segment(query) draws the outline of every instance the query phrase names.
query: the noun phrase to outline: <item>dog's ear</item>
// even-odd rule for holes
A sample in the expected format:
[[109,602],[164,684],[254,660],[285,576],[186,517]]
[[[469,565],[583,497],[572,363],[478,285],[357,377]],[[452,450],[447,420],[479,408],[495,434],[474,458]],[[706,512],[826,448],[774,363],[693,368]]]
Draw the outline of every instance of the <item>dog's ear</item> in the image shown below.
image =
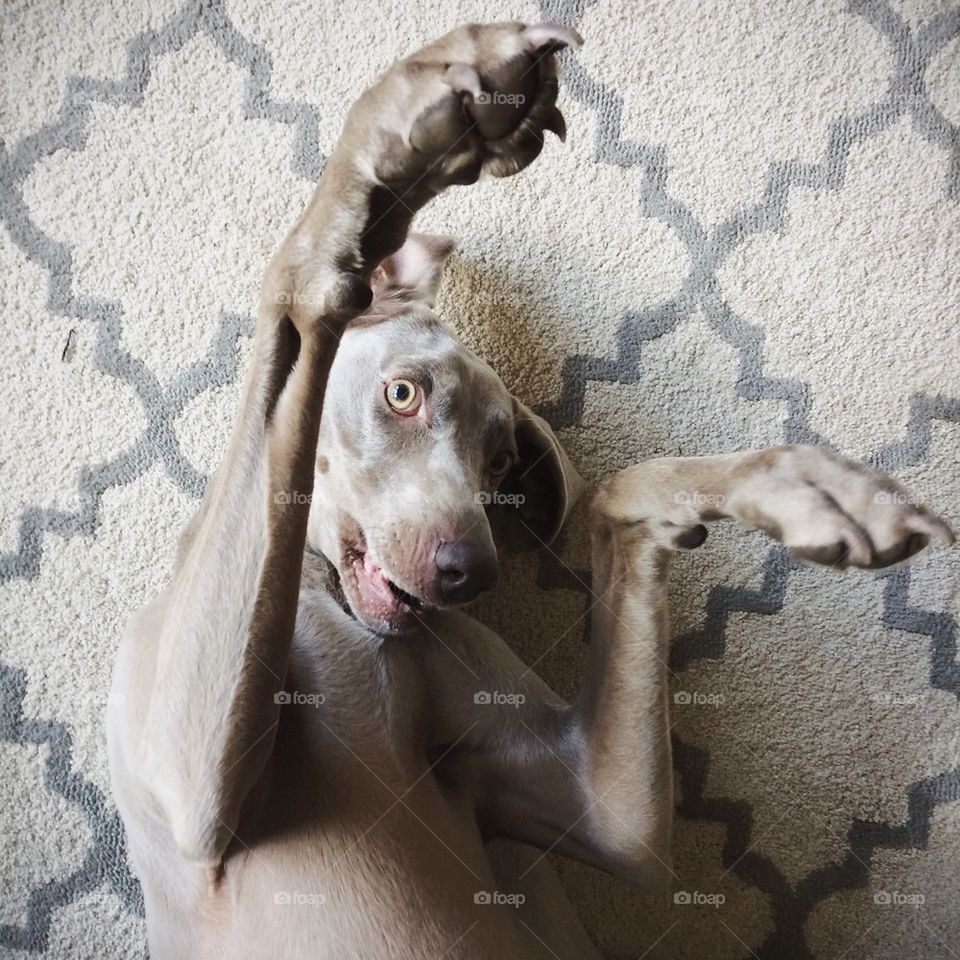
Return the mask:
[[514,398],[514,431],[518,454],[517,460],[500,486],[491,508],[491,524],[498,538],[507,546],[516,549],[525,549],[549,544],[558,534],[568,514],[584,489],[585,483],[571,463],[553,431],[546,421]]
[[457,245],[453,237],[411,233],[400,249],[378,265],[371,276],[370,283],[373,293],[372,312],[392,305],[401,306],[407,303],[418,302],[430,307],[434,304],[444,265]]

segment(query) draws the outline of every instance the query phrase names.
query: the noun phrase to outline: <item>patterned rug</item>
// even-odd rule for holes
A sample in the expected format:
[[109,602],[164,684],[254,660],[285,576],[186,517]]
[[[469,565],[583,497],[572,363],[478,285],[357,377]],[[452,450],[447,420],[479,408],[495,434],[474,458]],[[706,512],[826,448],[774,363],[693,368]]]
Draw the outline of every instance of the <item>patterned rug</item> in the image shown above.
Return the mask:
[[[7,0],[0,15],[2,407],[0,422],[0,957],[145,957],[142,909],[108,786],[102,721],[112,661],[124,619],[164,583],[175,540],[222,451],[250,343],[252,307],[265,261],[307,199],[350,101],[389,61],[462,21],[516,18],[574,23],[588,40],[579,58],[567,57],[561,101],[571,134],[518,179],[449,191],[419,223],[461,238],[440,299],[443,316],[557,427],[574,461],[591,480],[651,455],[712,453],[788,441],[825,444],[892,471],[960,526],[960,5],[929,0],[779,3],[744,0],[473,2],[444,3],[241,0]],[[678,813],[675,838],[677,882],[666,894],[642,895],[580,865],[558,864],[587,925],[610,958],[890,959],[960,957],[960,670],[956,654],[960,552],[940,549],[888,575],[848,576],[794,565],[763,537],[726,528],[676,566],[673,721]],[[558,552],[512,561],[504,588],[481,611],[560,692],[572,694],[583,666],[587,607],[582,529],[575,524]]]

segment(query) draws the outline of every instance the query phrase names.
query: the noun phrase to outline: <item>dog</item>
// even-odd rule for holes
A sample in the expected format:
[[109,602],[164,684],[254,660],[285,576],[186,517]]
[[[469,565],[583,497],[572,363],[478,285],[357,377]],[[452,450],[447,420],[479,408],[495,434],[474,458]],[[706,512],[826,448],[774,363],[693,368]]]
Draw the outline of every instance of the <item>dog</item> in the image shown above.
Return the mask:
[[152,960],[196,958],[599,958],[546,860],[547,852],[570,856],[646,889],[659,889],[673,877],[669,845],[673,802],[665,661],[668,655],[667,579],[672,554],[701,545],[709,522],[730,517],[763,531],[816,564],[877,568],[905,560],[935,539],[952,544],[950,528],[890,479],[824,449],[794,446],[708,457],[656,459],[617,473],[591,494],[593,604],[588,667],[575,702],[565,702],[462,607],[496,583],[498,542],[550,543],[585,487],[548,425],[510,393],[492,369],[462,345],[431,309],[452,240],[409,232],[415,212],[448,186],[516,174],[536,159],[548,130],[564,138],[564,121],[557,108],[557,51],[581,44],[576,32],[553,23],[464,25],[393,66],[353,105],[312,200],[267,268],[258,312],[254,351],[225,458],[181,538],[169,586],[132,619],[119,650],[107,720],[112,783],[143,892]]

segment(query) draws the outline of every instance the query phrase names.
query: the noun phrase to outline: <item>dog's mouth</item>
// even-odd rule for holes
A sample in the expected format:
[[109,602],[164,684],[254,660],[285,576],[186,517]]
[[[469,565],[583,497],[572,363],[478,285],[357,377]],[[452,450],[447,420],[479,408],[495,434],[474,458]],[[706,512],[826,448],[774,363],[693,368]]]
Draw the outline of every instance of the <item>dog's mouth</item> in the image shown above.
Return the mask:
[[355,542],[344,544],[342,583],[347,601],[355,616],[377,633],[400,633],[414,626],[421,615],[430,609],[430,605],[423,599],[405,590],[394,581],[373,557],[366,544],[365,538],[360,533]]
[[391,580],[387,579],[387,586],[402,606],[406,606],[415,611],[421,611],[425,608],[422,600],[404,591]]

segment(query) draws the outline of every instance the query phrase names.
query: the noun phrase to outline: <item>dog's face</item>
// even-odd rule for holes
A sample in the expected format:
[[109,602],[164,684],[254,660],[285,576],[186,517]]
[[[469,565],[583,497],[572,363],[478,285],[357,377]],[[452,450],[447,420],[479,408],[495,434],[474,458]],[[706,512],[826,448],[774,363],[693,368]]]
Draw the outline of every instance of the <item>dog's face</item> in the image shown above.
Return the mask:
[[574,475],[549,426],[514,399],[494,371],[458,341],[430,310],[442,265],[453,246],[447,240],[414,236],[373,274],[374,304],[343,335],[328,382],[319,440],[308,538],[337,568],[344,594],[355,616],[377,633],[399,633],[413,626],[432,609],[469,602],[496,582],[497,562],[494,527],[506,535],[522,531],[532,543],[549,541],[557,531],[573,494]]

